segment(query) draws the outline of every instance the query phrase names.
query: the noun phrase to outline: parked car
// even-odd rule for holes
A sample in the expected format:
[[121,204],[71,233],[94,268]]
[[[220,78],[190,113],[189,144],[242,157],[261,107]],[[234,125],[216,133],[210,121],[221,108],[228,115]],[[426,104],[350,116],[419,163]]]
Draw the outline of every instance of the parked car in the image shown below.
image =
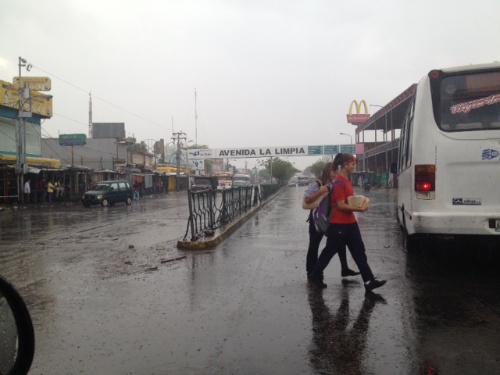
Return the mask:
[[201,178],[195,180],[191,187],[191,190],[194,191],[207,190],[212,189],[212,185],[210,180],[209,179],[205,179]]
[[102,181],[85,193],[82,198],[82,202],[85,207],[92,205],[100,204],[104,207],[110,205],[112,205],[117,202],[124,202],[128,205],[132,204],[133,194],[132,189],[128,181],[113,180],[115,181]]

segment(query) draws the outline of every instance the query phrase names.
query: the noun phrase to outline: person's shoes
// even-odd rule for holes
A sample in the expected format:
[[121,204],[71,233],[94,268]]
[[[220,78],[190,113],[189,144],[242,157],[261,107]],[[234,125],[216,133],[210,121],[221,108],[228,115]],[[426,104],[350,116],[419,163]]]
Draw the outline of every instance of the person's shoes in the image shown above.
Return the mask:
[[386,282],[386,280],[381,280],[373,279],[366,283],[365,284],[365,289],[368,293],[369,292],[384,285]]
[[356,271],[350,269],[346,269],[341,271],[341,275],[342,277],[355,276],[360,275],[360,272],[356,272]]
[[327,283],[326,285],[323,281],[323,278],[318,277],[312,274],[309,274],[308,276],[308,280],[313,284],[320,288],[327,288]]

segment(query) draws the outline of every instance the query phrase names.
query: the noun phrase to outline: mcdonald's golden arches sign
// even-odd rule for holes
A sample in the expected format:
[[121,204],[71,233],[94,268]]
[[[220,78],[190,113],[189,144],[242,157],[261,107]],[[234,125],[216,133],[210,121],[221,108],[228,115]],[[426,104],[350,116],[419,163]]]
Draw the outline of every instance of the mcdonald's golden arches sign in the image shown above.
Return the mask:
[[[353,100],[350,105],[349,110],[349,112],[347,116],[347,122],[354,125],[360,125],[367,121],[370,117],[368,106],[365,100],[361,100],[359,104],[356,100]],[[364,114],[361,113],[362,105],[364,110]],[[357,112],[353,114],[353,107],[356,111]]]

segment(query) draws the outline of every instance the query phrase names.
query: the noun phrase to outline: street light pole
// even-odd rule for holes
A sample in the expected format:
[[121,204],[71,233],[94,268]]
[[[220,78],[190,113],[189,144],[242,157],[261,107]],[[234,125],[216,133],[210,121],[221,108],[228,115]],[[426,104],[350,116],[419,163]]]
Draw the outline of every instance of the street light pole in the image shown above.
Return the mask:
[[270,168],[271,180],[271,184],[273,184],[273,166],[272,161],[273,157],[271,155],[270,160]]
[[350,134],[344,133],[338,133],[341,135],[349,136],[350,138],[350,144],[352,145],[353,144],[352,140],[352,136]]
[[180,132],[173,133],[172,139],[175,145],[176,140],[177,141],[176,162],[176,191],[179,191],[180,166],[181,148],[181,140],[187,140],[186,135],[184,132],[180,131]]

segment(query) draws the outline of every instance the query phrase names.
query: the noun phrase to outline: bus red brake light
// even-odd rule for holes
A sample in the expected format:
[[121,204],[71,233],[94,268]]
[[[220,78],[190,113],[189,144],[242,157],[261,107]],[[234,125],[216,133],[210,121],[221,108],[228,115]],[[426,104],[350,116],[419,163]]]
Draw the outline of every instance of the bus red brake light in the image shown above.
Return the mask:
[[432,189],[432,184],[427,182],[424,182],[420,183],[416,183],[416,191],[426,192],[430,191],[434,191],[433,187]]
[[431,192],[435,191],[435,169],[436,171],[435,165],[415,165],[415,191],[420,192]]

